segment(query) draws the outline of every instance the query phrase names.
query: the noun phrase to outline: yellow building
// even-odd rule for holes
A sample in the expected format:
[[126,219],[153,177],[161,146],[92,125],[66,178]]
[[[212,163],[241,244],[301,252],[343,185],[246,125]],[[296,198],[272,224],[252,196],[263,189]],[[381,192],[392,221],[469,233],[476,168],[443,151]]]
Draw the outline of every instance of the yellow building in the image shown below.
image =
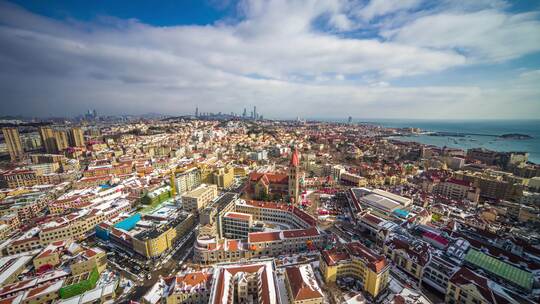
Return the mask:
[[451,276],[449,280],[445,298],[445,303],[454,304],[458,303],[469,304],[484,304],[491,303],[495,304],[502,303],[508,303],[507,294],[497,294],[504,289],[500,288],[493,288],[494,284],[491,282],[484,276],[479,275],[465,267],[463,267]]
[[213,178],[214,182],[213,183],[219,188],[227,188],[231,186],[233,182],[234,176],[234,169],[230,167],[225,167],[227,168],[220,168],[216,170],[213,174]]
[[418,280],[421,280],[424,268],[429,261],[430,255],[430,247],[427,243],[420,241],[415,241],[415,243],[409,242],[410,241],[394,238],[387,241],[384,245],[383,249],[386,257],[394,261],[397,267],[413,276]]
[[74,261],[70,266],[71,271],[73,276],[79,275],[85,273],[91,272],[95,267],[100,274],[107,266],[107,261],[106,252],[99,248],[95,247],[86,249],[77,256]]
[[189,214],[185,217],[179,217],[162,226],[156,227],[152,229],[141,232],[133,237],[133,250],[146,257],[157,257],[173,247],[176,241],[188,233],[194,225],[195,217],[191,214]]
[[323,275],[324,282],[334,282],[339,278],[352,277],[362,282],[363,290],[371,296],[375,298],[379,293],[385,289],[388,283],[389,269],[389,265],[385,257],[376,253],[358,242],[354,242],[346,244],[344,249],[340,250],[335,249],[323,251],[320,260],[320,269]]
[[234,175],[237,176],[246,176],[248,175],[250,170],[248,166],[235,166],[234,169]]
[[38,304],[51,303],[58,298],[59,292],[65,280],[54,281],[48,282],[44,284],[33,288],[24,293],[22,303],[27,304]]
[[68,137],[66,131],[62,130],[58,130],[54,131],[54,136],[56,143],[56,147],[59,152],[61,152],[66,149],[69,145]]

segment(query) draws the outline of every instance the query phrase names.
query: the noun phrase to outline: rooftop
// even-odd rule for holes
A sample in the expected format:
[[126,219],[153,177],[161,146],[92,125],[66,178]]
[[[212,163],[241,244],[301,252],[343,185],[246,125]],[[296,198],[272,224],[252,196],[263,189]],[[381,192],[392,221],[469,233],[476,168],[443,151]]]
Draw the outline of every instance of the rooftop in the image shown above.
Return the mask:
[[474,249],[470,249],[465,257],[465,261],[470,263],[515,284],[528,290],[532,290],[533,280],[533,274],[506,263]]

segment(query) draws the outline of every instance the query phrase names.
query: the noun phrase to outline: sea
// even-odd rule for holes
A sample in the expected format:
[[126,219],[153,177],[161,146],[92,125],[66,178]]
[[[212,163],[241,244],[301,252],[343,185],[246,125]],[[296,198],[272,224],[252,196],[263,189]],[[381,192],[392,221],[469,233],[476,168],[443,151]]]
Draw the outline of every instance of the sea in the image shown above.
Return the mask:
[[[425,134],[420,134],[408,136],[396,136],[391,138],[402,141],[411,142],[415,142],[442,147],[448,147],[465,149],[476,148],[483,148],[503,152],[529,152],[528,160],[533,163],[540,164],[540,119],[528,120],[442,120],[416,119],[374,119],[352,119],[353,123],[376,125],[392,128],[418,128],[425,132],[440,132],[474,134],[462,137],[452,136],[432,136]],[[531,139],[505,139],[497,137],[504,134],[523,134],[531,136]],[[325,119],[318,118],[313,120],[345,123],[347,119]]]
[[[359,120],[354,122],[374,124],[394,128],[403,128],[410,127],[417,128],[427,132],[443,132],[473,134],[464,137],[448,136],[433,136],[422,134],[407,136],[392,137],[400,141],[415,142],[443,147],[445,146],[456,148],[466,149],[479,147],[502,152],[520,151],[529,153],[529,161],[540,165],[540,120],[432,120],[410,119],[406,120],[396,119],[374,119],[372,120]],[[533,137],[530,139],[504,139],[495,136],[511,133],[525,134]]]

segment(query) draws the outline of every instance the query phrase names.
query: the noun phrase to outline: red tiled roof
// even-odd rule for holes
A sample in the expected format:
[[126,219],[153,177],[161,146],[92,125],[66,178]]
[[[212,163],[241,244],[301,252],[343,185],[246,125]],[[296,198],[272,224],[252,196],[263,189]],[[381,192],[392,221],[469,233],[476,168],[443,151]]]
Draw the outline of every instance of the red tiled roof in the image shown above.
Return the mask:
[[460,286],[467,285],[474,285],[479,292],[489,303],[500,304],[504,304],[509,303],[509,301],[493,292],[493,290],[489,287],[488,283],[488,279],[484,277],[479,275],[472,271],[462,266],[457,272],[453,274],[449,281],[456,285]]
[[280,233],[279,231],[277,232],[257,232],[249,233],[248,236],[248,241],[249,243],[270,242],[280,240]]
[[[215,300],[214,304],[222,303],[223,297],[228,296],[224,294],[224,283],[225,272],[229,273],[233,276],[239,272],[254,273],[260,271],[261,267],[263,270],[258,277],[262,278],[261,282],[262,286],[261,291],[262,291],[261,298],[261,304],[270,304],[270,292],[267,279],[266,278],[267,274],[265,265],[245,265],[247,266],[242,266],[227,268],[222,268],[219,273],[216,288],[217,288]],[[273,289],[272,292],[276,292]]]
[[367,222],[369,222],[375,225],[379,225],[380,223],[384,221],[384,220],[371,214],[367,213],[362,216],[362,218]]
[[[185,287],[193,287],[199,285],[204,284],[208,286],[211,281],[212,274],[207,272],[193,272],[195,273],[190,273],[180,276],[175,277],[175,282],[177,286],[182,288]],[[173,292],[173,290],[170,291]]]
[[234,212],[227,212],[224,217],[237,219],[248,220],[252,217],[251,216],[247,214]]
[[381,272],[387,265],[387,262],[385,257],[376,253],[359,242],[353,242],[346,245],[350,253],[355,256],[359,257],[365,260],[367,266],[373,271],[377,273]]
[[414,248],[411,243],[407,242],[407,241],[395,238],[390,241],[391,246],[392,244],[395,249],[400,249],[406,252],[409,257],[415,257],[418,263],[423,266],[428,263],[429,257],[429,252],[430,246],[425,243],[420,243]]
[[319,233],[316,227],[309,227],[311,228],[303,229],[287,230],[283,231],[283,236],[286,238],[291,238],[310,237],[314,237],[319,235]]
[[268,179],[268,183],[273,184],[288,184],[288,176],[285,174],[264,173],[251,172],[249,178],[250,176],[250,181],[254,182],[258,182],[264,175]]
[[308,285],[305,282],[300,269],[297,267],[286,267],[286,273],[292,293],[292,295],[295,301],[300,301],[305,300],[322,298],[324,296],[317,290],[312,288]]
[[343,251],[339,251],[336,249],[332,249],[330,250],[326,250],[322,251],[322,256],[325,261],[327,265],[332,266],[336,264],[341,261],[350,259],[350,256],[348,252]]

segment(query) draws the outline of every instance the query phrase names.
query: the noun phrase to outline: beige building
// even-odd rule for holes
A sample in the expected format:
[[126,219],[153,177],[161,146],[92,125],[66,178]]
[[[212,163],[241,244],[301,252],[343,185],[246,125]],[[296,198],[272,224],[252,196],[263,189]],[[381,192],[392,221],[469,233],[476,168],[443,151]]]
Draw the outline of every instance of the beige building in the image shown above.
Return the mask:
[[61,260],[61,255],[62,251],[66,249],[68,242],[60,241],[52,243],[47,246],[33,259],[33,263],[36,270],[45,265],[55,266],[60,264]]
[[175,175],[174,183],[175,183],[176,194],[180,194],[180,195],[192,190],[197,187],[201,184],[201,173],[199,169],[195,167],[192,167],[184,169],[177,169]]
[[197,188],[187,193],[182,196],[182,201],[184,210],[190,212],[198,212],[202,209],[210,202],[215,198],[216,198],[218,193],[216,185],[212,185],[202,184]]
[[476,187],[472,187],[471,183],[463,180],[450,179],[435,185],[433,191],[435,193],[451,199],[460,200],[467,199],[472,202],[478,202],[480,194],[480,189]]
[[361,176],[347,172],[342,172],[344,173],[340,174],[340,178],[343,183],[357,187],[364,187],[368,184],[368,180],[365,178]]

